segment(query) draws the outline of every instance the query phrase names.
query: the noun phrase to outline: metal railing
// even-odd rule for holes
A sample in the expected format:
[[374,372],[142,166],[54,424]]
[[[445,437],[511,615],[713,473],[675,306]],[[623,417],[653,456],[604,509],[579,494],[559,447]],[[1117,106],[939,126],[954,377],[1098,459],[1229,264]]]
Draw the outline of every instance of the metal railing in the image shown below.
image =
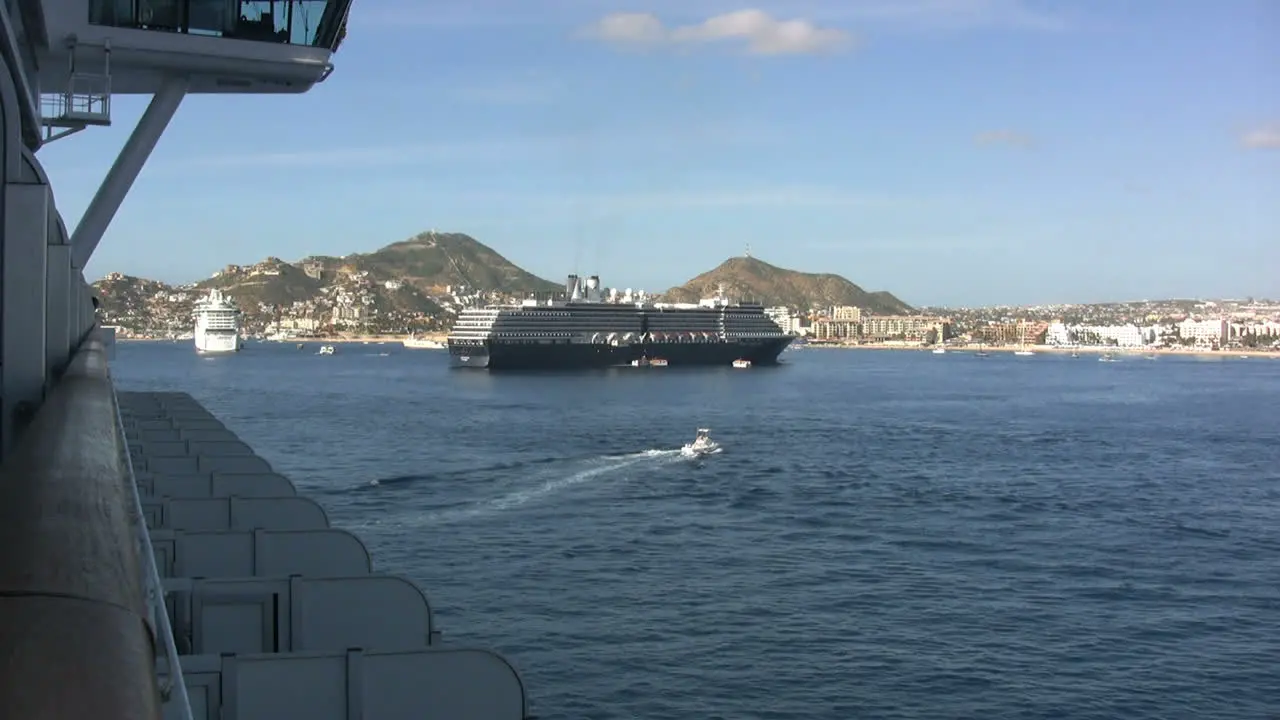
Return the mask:
[[[158,640],[170,651],[172,640],[157,638],[148,619],[151,613],[146,588],[155,571],[138,553],[139,523],[136,487],[121,448],[127,451],[103,343],[92,334],[82,344],[0,468],[0,608],[0,657],[15,659],[0,674],[0,718],[131,720],[161,718],[163,704],[158,687],[156,655]],[[159,620],[162,634],[167,626],[166,614]]]
[[158,638],[166,661],[167,676],[159,686],[161,697],[177,715],[180,720],[193,720],[190,702],[181,667],[179,653],[165,602],[163,583],[156,565],[154,552],[128,445],[118,399],[113,388],[113,397],[124,465],[128,473],[129,483],[132,490],[134,515],[138,532],[138,550],[143,561],[144,589],[149,621],[153,632]]

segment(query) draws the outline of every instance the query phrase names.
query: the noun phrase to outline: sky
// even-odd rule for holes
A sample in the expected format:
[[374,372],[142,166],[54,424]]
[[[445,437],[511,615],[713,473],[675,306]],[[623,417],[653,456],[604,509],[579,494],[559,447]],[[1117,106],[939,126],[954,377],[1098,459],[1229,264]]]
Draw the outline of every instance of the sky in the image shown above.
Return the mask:
[[[303,96],[190,96],[182,105],[85,270],[90,279],[115,271],[178,283],[206,277],[226,264],[370,251],[430,229],[468,233],[534,274],[557,281],[570,272],[602,275],[603,285],[663,290],[744,252],[784,268],[840,274],[869,290],[889,290],[913,305],[1029,304],[1190,297],[1280,297],[1280,4],[1270,0],[782,0],[745,5],[726,0],[356,0],[333,76]],[[148,100],[124,96],[113,101],[114,124],[50,143],[38,156],[50,175],[59,209],[72,229]]]

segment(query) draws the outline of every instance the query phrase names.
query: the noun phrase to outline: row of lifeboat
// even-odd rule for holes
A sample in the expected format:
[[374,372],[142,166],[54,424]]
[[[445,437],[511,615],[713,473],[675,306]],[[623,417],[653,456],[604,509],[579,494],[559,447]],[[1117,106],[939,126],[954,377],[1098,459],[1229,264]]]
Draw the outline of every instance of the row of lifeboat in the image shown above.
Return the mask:
[[591,338],[592,343],[610,344],[615,346],[634,343],[699,343],[718,342],[722,340],[719,334],[712,332],[654,332],[642,333],[627,332],[623,333],[594,333]]
[[[669,363],[666,359],[660,358],[649,358],[645,355],[640,358],[630,362],[633,367],[667,367]],[[751,361],[744,359],[737,359],[732,362],[732,367],[741,369],[750,368],[752,365]]]

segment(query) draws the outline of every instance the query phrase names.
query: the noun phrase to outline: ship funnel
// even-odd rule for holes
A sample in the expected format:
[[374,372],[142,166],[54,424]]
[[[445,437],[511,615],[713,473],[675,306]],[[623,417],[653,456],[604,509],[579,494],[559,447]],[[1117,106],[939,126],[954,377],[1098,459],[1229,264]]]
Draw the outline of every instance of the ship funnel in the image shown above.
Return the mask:
[[599,276],[593,275],[587,278],[587,288],[591,290],[598,289],[600,285],[600,281]]
[[578,290],[578,274],[569,274],[567,278],[565,289],[567,295],[572,295]]

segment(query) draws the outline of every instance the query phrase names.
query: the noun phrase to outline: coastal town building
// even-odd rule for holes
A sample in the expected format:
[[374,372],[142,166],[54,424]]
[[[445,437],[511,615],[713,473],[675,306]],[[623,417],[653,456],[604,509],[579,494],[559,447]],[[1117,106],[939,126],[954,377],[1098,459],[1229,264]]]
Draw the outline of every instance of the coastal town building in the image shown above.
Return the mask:
[[887,342],[891,341],[922,342],[932,339],[933,342],[942,342],[950,337],[950,321],[946,318],[929,315],[863,315],[861,322],[860,339],[872,342]]
[[1196,345],[1217,347],[1226,344],[1230,337],[1230,325],[1227,319],[1219,317],[1217,318],[1196,320],[1189,318],[1177,324],[1179,335],[1183,340],[1192,340]]
[[993,321],[980,325],[971,332],[971,336],[974,341],[993,346],[1028,345],[1038,345],[1046,343],[1046,339],[1051,323],[1040,321],[1017,320],[1015,321]]
[[804,334],[803,321],[802,317],[796,312],[785,306],[773,306],[765,309],[764,314],[772,320],[786,333],[798,336]]

